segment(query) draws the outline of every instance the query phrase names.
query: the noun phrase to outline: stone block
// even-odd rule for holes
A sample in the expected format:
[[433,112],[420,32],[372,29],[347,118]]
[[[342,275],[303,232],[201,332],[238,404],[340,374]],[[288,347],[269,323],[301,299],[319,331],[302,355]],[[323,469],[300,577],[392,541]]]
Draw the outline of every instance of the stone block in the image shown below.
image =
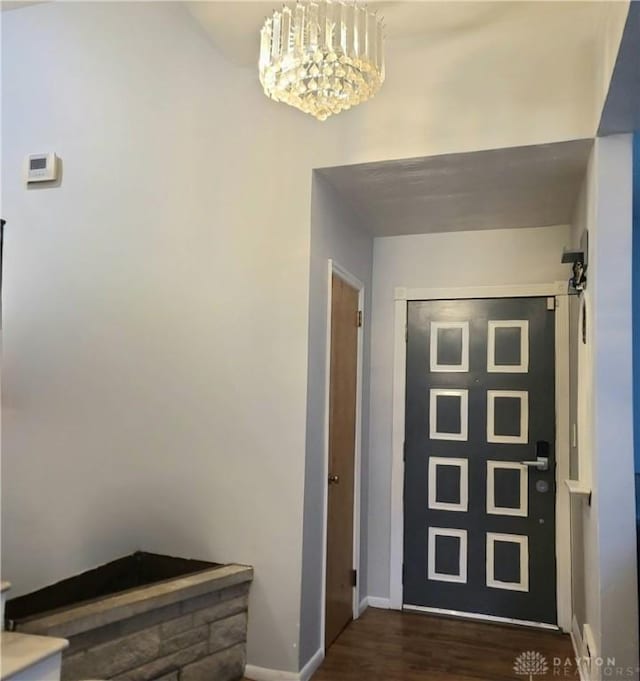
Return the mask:
[[216,591],[197,596],[186,600],[181,603],[181,613],[186,614],[191,613],[198,610],[210,607],[219,603],[220,601],[220,591]]
[[245,644],[240,644],[206,657],[183,668],[180,675],[180,681],[237,681],[243,678],[245,664]]
[[248,604],[247,596],[243,596],[230,600],[226,600],[204,609],[193,612],[193,621],[194,625],[213,622],[217,620],[223,619],[240,612],[247,610]]
[[159,658],[139,667],[127,671],[119,675],[114,677],[112,681],[155,681],[165,675],[169,675],[174,672],[179,670],[189,664],[208,655],[208,646],[206,642],[202,642],[193,646]]
[[185,631],[170,638],[164,639],[161,643],[160,655],[164,656],[194,645],[201,642],[206,641],[209,635],[209,629],[207,625],[203,624],[201,626]]
[[227,618],[217,621],[210,624],[209,647],[210,652],[214,653],[246,640],[247,616],[247,612],[242,612]]
[[161,622],[176,621],[180,613],[180,604],[176,603],[140,614],[129,619],[117,622],[70,637],[69,642],[68,654],[72,654],[128,635],[149,628]]
[[160,637],[158,628],[152,628],[93,647],[81,653],[67,657],[63,661],[63,678],[67,681],[78,679],[114,676],[128,669],[142,665],[158,657],[160,652]]
[[152,681],[179,681],[179,673],[178,671],[175,671],[157,678]]
[[185,631],[193,627],[193,617],[190,613],[165,622],[161,626],[161,637],[172,637]]
[[246,595],[248,596],[250,587],[250,583],[242,583],[237,585],[226,588],[220,591],[220,600],[223,601],[235,598]]
[[79,679],[91,678],[91,674],[87,675],[87,666],[85,660],[85,652],[80,652],[74,655],[63,655],[61,673],[61,681],[75,681]]

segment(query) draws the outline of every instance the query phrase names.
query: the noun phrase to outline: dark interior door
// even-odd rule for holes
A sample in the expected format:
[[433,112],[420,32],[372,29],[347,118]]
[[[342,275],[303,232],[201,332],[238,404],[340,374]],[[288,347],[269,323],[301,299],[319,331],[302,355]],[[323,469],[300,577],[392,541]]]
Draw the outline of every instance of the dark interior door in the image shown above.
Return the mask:
[[555,384],[554,351],[555,324],[554,299],[540,298],[408,302],[404,519],[404,604],[556,625],[555,496]]

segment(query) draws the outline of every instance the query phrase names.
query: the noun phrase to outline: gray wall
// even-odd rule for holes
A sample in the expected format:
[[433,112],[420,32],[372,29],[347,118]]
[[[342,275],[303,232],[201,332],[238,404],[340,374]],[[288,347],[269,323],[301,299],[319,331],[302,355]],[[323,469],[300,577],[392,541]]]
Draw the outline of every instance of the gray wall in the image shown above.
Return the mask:
[[589,280],[586,294],[589,362],[578,376],[578,394],[588,398],[588,409],[583,423],[579,425],[581,467],[591,466],[592,506],[583,505],[582,523],[585,558],[585,619],[593,631],[599,655],[616,658],[616,666],[636,668],[638,663],[638,615],[632,400],[632,322],[631,299],[632,209],[632,135],[620,135],[597,139],[590,162],[582,198],[572,230],[572,242],[578,243],[584,229],[589,230]]
[[322,572],[324,544],[325,432],[328,278],[328,259],[332,259],[365,284],[365,296],[363,354],[362,441],[361,511],[360,536],[361,547],[359,589],[360,601],[367,593],[367,505],[369,410],[369,375],[371,316],[371,291],[373,248],[373,238],[366,230],[360,218],[319,173],[313,174],[311,228],[311,256],[309,302],[309,365],[308,370],[304,516],[300,645],[300,661],[301,667],[320,649],[323,576]]

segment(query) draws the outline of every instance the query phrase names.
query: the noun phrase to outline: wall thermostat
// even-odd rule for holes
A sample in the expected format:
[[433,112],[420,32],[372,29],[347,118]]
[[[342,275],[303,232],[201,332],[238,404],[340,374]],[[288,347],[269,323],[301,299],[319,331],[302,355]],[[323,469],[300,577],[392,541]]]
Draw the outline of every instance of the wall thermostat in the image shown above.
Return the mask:
[[58,159],[55,153],[42,153],[38,154],[32,154],[27,157],[26,164],[26,183],[54,181],[58,178]]

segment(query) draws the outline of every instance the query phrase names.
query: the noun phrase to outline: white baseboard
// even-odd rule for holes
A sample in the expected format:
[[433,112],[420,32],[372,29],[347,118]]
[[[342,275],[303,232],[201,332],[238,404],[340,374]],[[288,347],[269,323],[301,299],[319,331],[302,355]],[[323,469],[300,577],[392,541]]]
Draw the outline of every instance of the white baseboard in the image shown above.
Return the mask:
[[367,597],[368,606],[373,608],[384,609],[390,609],[391,607],[390,598],[385,598],[370,596]]
[[582,658],[586,663],[584,666],[585,676],[589,681],[601,681],[602,677],[602,666],[594,662],[600,657],[593,630],[589,624],[585,623],[583,627],[583,647]]
[[299,673],[299,677],[300,681],[308,681],[319,667],[323,661],[325,656],[324,651],[321,647],[312,657],[303,668]]
[[584,646],[579,625],[575,616],[574,615],[572,622],[572,627],[570,635],[577,667],[580,678],[580,681],[589,681],[586,676],[584,666],[582,659],[584,652]]
[[358,608],[358,617],[360,617],[369,606],[368,599],[369,598],[365,596],[360,602]]
[[244,676],[253,681],[300,681],[300,677],[299,673],[289,672],[254,666],[255,665],[246,665]]
[[324,651],[320,648],[306,664],[300,672],[290,672],[248,665],[246,666],[244,676],[253,681],[308,681],[318,668],[324,659]]

